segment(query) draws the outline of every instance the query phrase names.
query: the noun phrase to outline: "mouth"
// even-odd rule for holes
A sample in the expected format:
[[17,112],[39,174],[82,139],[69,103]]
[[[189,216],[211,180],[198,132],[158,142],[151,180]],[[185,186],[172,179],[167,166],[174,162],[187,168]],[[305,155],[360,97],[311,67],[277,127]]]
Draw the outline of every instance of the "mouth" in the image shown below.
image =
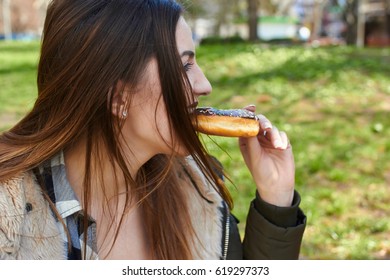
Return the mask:
[[191,111],[195,110],[198,105],[198,101],[195,101],[188,106],[188,107],[190,111]]

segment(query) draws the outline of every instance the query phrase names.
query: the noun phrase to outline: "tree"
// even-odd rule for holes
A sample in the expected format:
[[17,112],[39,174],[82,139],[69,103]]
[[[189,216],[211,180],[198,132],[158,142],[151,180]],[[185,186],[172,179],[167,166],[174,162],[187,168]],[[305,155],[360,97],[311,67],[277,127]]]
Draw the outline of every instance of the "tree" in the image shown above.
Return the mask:
[[248,16],[249,37],[249,40],[253,42],[258,40],[258,14],[259,4],[258,0],[247,0]]
[[358,0],[347,0],[346,3],[344,15],[344,18],[347,28],[345,36],[346,43],[349,45],[353,45],[356,44],[357,40],[358,22]]
[[[249,31],[249,41],[256,41],[259,39],[258,36],[259,17],[260,5],[260,0],[246,0],[247,2],[248,25]],[[261,6],[262,10],[268,14],[272,15],[279,14],[285,14],[289,9],[294,2],[293,0],[282,0],[284,1],[276,0],[261,0]]]
[[7,40],[11,40],[12,38],[12,29],[11,24],[12,26],[11,17],[11,5],[10,0],[3,0],[2,3],[3,20],[3,24],[5,39]]
[[234,13],[236,4],[236,0],[218,0],[216,1],[215,1],[218,8],[215,12],[214,15],[215,23],[214,30],[214,34],[220,35],[221,27],[221,26],[225,25],[225,26],[229,24],[229,20],[230,22]]

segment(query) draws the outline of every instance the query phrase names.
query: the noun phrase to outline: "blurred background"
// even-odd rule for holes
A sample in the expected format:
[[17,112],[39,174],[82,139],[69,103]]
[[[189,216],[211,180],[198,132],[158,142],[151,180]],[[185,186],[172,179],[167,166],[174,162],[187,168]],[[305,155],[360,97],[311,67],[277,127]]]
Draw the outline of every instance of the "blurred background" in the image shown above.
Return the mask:
[[[301,253],[301,259],[390,259],[390,0],[199,0],[193,1],[181,0],[187,10],[185,16],[193,30],[193,37],[197,45],[197,60],[213,86],[213,93],[201,100],[201,106],[213,106],[221,108],[239,108],[249,104],[256,104],[258,112],[265,114],[275,125],[288,133],[294,150],[296,165],[296,187],[302,197],[301,205],[308,218],[308,225],[304,236]],[[31,108],[37,95],[36,82],[36,68],[39,56],[40,38],[48,0],[0,0],[0,132],[10,128]],[[227,183],[235,200],[234,214],[241,220],[239,226],[243,236],[247,211],[255,189],[238,150],[236,139],[202,136],[208,151],[220,159],[232,181]]]
[[[390,31],[389,0],[383,0],[243,0],[180,0],[186,7],[188,13],[187,18],[193,28],[194,38],[197,42],[218,40],[222,38],[229,39],[241,39],[253,41],[259,40],[268,41],[291,41],[310,42],[315,45],[355,44],[359,46],[390,46]],[[29,40],[39,38],[43,27],[45,13],[49,0],[0,0],[1,19],[0,24],[0,39],[7,39]]]

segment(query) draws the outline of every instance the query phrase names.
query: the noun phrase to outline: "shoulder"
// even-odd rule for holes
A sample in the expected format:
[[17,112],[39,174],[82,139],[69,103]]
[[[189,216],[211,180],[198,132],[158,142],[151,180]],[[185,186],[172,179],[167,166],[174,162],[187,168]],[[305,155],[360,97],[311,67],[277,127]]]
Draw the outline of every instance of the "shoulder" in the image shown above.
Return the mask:
[[0,207],[1,211],[0,222],[0,258],[2,259],[11,258],[15,250],[15,244],[20,243],[20,234],[23,224],[26,200],[25,195],[25,177],[29,175],[26,173],[21,173],[14,177],[0,183]]
[[43,196],[41,189],[32,172],[24,172],[10,179],[0,183],[0,208],[1,212],[0,219],[0,259],[59,259],[63,258],[63,244],[57,228],[55,219],[52,215],[48,204]]
[[32,178],[27,178],[31,176],[29,173],[21,173],[14,177],[3,182],[0,182],[0,207],[3,213],[12,213],[16,214],[21,211],[24,205],[25,199],[25,191],[26,187],[32,187],[25,184],[32,183]]
[[0,183],[0,207],[5,208],[3,207],[20,208],[20,207],[24,208],[26,206],[24,204],[26,200],[38,201],[42,202],[43,198],[41,188],[37,181],[36,177],[32,171],[27,171],[19,174],[7,180]]
[[[26,195],[28,197],[32,195],[34,200],[40,200],[41,196],[41,192],[40,187],[33,172],[29,171],[27,172],[23,172],[7,180],[0,183],[0,207],[5,210],[7,207],[16,208],[25,207],[24,203],[26,199]],[[36,195],[39,194],[39,196]]]
[[35,204],[38,200],[40,203],[42,198],[39,185],[38,185],[32,172],[23,172],[7,180],[0,183],[0,208],[3,215],[0,216],[0,226],[5,223],[5,220],[12,219],[12,224],[16,224],[21,223],[25,213],[26,209],[31,208],[32,204]]

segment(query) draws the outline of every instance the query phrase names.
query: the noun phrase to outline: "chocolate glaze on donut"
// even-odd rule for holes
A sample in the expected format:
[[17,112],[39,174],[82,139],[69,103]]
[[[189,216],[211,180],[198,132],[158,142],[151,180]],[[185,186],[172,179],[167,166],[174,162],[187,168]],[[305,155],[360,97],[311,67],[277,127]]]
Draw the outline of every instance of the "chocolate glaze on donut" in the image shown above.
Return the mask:
[[256,119],[257,121],[257,117],[253,112],[243,109],[218,109],[210,107],[200,107],[195,110],[195,113],[198,115],[214,116],[212,115],[220,116],[237,117],[241,118]]
[[260,129],[258,118],[253,112],[243,109],[227,109],[223,110],[210,107],[200,107],[194,110],[195,122],[194,120],[195,129],[199,132],[211,135],[230,137],[251,137],[255,136],[259,133]]

